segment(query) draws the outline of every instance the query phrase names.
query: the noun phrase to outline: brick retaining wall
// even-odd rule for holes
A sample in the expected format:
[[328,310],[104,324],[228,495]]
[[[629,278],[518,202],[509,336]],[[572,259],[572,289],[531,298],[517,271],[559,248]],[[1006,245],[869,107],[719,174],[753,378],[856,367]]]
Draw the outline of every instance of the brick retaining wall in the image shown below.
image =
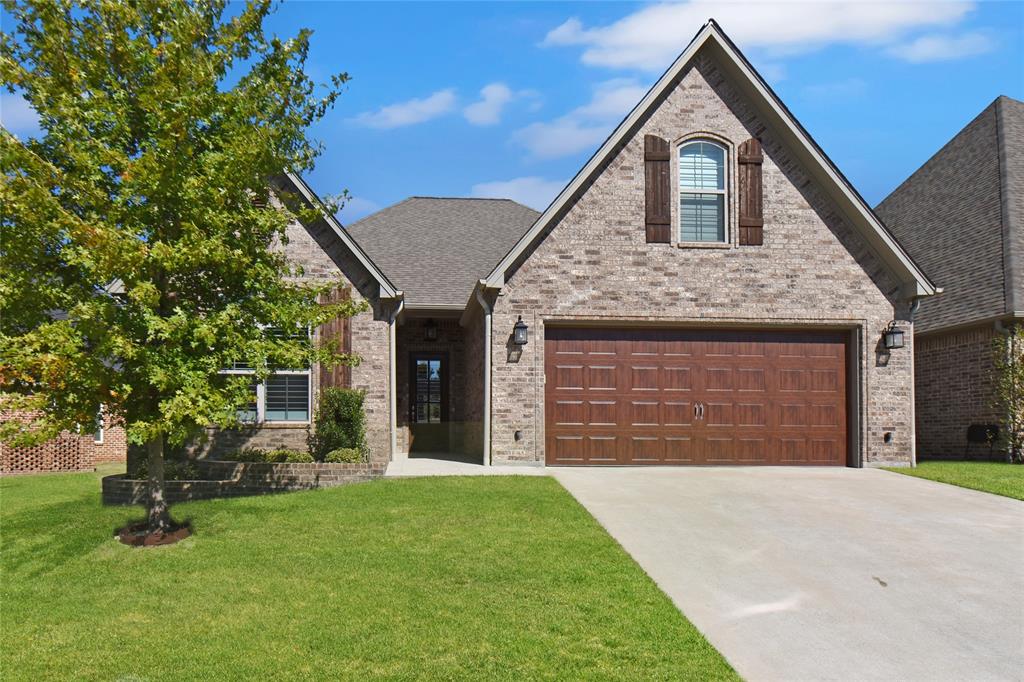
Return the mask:
[[[167,498],[171,503],[224,497],[247,496],[332,487],[379,478],[387,466],[377,463],[251,463],[200,461],[196,463],[207,479],[190,481],[166,481],[165,488]],[[125,475],[105,476],[102,482],[102,499],[104,504],[144,504],[147,481],[127,479]]]

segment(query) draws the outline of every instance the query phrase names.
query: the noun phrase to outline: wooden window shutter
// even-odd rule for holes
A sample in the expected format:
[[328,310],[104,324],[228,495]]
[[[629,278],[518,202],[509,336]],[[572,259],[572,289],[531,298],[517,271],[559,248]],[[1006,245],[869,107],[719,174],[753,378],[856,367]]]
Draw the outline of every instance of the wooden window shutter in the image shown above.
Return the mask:
[[653,135],[644,135],[645,165],[646,242],[651,243],[669,243],[671,239],[671,196],[669,163],[670,159],[669,144],[667,140]]
[[[351,330],[351,318],[338,317],[322,325],[319,330],[321,343],[331,339],[339,339],[339,349],[345,353],[352,353]],[[320,369],[320,388],[337,387],[347,388],[351,387],[351,367],[344,365],[329,367],[322,365]],[[321,303],[330,304],[341,302],[350,299],[350,290],[346,287],[340,287],[321,297]]]
[[740,145],[738,152],[739,190],[739,245],[763,245],[763,208],[762,169],[763,157],[761,145],[757,139],[751,138]]

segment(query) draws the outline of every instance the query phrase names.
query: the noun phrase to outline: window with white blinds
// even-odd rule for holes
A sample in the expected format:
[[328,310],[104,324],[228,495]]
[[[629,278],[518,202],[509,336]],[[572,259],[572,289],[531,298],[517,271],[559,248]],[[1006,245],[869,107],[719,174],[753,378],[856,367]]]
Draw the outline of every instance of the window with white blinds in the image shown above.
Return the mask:
[[679,214],[680,242],[726,242],[726,149],[720,145],[706,140],[695,140],[679,146],[679,186],[680,208]]
[[[309,367],[293,369],[275,369],[263,383],[256,382],[254,377],[250,387],[251,400],[237,411],[239,421],[247,423],[278,422],[310,422],[311,384]],[[252,366],[243,362],[234,362],[220,373],[231,375],[254,375],[255,371]],[[300,338],[309,338],[311,333],[307,330],[290,336]],[[272,330],[273,335],[284,336],[284,332]]]

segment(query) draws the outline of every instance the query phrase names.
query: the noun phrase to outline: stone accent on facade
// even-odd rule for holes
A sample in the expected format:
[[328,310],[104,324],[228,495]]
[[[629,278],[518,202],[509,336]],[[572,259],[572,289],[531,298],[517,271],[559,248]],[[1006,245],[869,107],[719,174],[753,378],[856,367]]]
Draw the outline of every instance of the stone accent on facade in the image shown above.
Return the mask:
[[[919,459],[964,459],[968,455],[967,429],[970,424],[999,424],[1001,420],[995,404],[994,360],[996,332],[992,323],[967,328],[923,335],[916,337],[915,363],[917,415],[917,451]],[[990,458],[989,447],[973,443],[970,447],[971,458]],[[1002,451],[998,444],[991,451],[991,458],[1002,459]]]
[[[544,326],[551,321],[620,323],[652,325],[830,327],[849,328],[860,344],[858,398],[849,405],[857,414],[861,451],[856,458],[868,465],[905,464],[912,462],[912,324],[908,321],[909,303],[899,298],[899,284],[830,200],[817,189],[794,158],[759,121],[756,114],[726,80],[710,57],[703,53],[682,75],[679,83],[643,121],[582,194],[518,266],[495,303],[491,349],[494,373],[492,439],[495,463],[542,463],[544,426]],[[674,244],[647,244],[645,238],[643,135],[649,133],[674,141],[707,134],[729,147],[729,208],[731,241],[727,248],[680,248]],[[764,246],[739,247],[737,242],[736,147],[751,137],[759,137],[763,145]],[[877,351],[882,330],[895,317],[907,331],[907,346],[888,355]],[[531,341],[514,360],[507,350],[512,328],[519,314],[531,328]],[[678,230],[678,208],[673,206],[673,232]]]
[[[385,468],[384,464],[309,463],[249,463],[200,461],[198,465],[206,479],[191,481],[165,481],[165,490],[168,501],[174,503],[193,500],[257,495],[332,487],[375,479],[383,475]],[[105,476],[102,481],[102,503],[125,505],[146,503],[147,481],[127,479],[125,475]]]

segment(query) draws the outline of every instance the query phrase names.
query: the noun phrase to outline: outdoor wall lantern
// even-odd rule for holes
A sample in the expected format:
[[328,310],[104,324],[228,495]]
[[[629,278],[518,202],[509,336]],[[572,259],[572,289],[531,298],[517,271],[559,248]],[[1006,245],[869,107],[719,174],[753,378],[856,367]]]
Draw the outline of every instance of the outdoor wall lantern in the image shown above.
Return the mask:
[[522,316],[520,315],[517,322],[515,324],[513,330],[513,344],[521,346],[526,345],[528,341],[528,325],[522,321]]
[[900,349],[904,347],[904,331],[895,325],[892,321],[883,333],[883,345],[888,350]]
[[426,341],[436,341],[438,337],[438,330],[435,322],[432,318],[427,320],[424,327],[424,336]]

